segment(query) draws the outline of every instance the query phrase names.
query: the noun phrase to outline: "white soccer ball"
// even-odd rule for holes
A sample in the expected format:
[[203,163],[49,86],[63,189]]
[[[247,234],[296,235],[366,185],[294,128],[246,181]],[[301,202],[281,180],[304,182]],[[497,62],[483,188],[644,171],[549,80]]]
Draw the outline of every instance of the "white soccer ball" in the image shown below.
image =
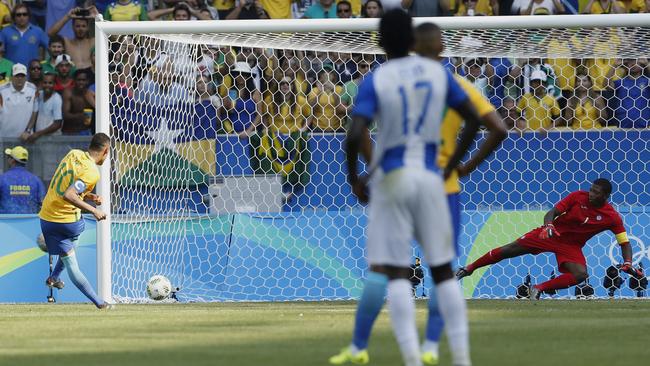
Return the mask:
[[162,275],[155,275],[148,280],[146,291],[149,298],[153,300],[162,300],[168,298],[172,290],[172,286],[168,278]]
[[36,241],[39,248],[44,252],[48,252],[48,250],[47,246],[45,242],[44,235],[41,233],[40,233]]

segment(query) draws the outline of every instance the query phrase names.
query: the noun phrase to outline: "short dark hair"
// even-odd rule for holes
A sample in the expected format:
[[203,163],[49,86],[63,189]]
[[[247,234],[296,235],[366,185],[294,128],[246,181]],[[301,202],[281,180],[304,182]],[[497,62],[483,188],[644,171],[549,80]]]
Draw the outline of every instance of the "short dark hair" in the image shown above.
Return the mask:
[[90,143],[89,148],[90,151],[101,151],[110,144],[110,138],[107,134],[103,133],[98,133],[94,134]]
[[86,75],[86,77],[90,80],[92,77],[92,73],[90,70],[86,69],[78,69],[74,72],[73,77],[75,80],[78,75]]
[[346,0],[342,0],[337,3],[337,10],[339,5],[346,5],[351,8],[350,9],[351,11],[352,6],[350,2]]
[[386,52],[389,56],[396,57],[400,57],[407,56],[414,42],[414,38],[412,24],[412,19],[410,15],[402,10],[398,9],[394,9],[385,13],[382,17],[380,23],[380,45]]
[[181,11],[185,11],[189,14],[187,15],[192,15],[188,6],[182,3],[177,3],[174,7],[173,9],[172,16],[175,17],[177,12],[183,10]]
[[603,189],[604,193],[608,194],[607,195],[611,194],[612,190],[612,185],[610,181],[604,178],[597,178],[592,184],[597,185]]
[[31,11],[27,4],[21,3],[17,3],[19,4],[16,4],[11,14],[12,15],[12,19],[15,20],[16,14],[18,11],[18,9],[25,9],[25,10],[28,14],[28,15],[31,19]]
[[50,36],[49,39],[48,46],[50,46],[54,43],[59,43],[64,46],[65,46],[64,40],[63,37],[57,34]]

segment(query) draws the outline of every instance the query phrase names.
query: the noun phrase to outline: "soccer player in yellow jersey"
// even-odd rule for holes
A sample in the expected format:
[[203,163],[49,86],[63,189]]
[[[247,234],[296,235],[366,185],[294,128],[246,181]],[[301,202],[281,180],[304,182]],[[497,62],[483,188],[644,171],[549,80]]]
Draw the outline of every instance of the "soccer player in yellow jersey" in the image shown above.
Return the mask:
[[100,177],[97,165],[102,165],[108,156],[110,145],[110,139],[105,133],[98,133],[93,136],[87,151],[73,149],[63,158],[53,176],[39,214],[42,232],[50,255],[58,255],[59,259],[51,275],[46,281],[47,286],[61,289],[65,286],[59,277],[64,268],[75,285],[85,295],[101,310],[110,306],[99,298],[79,268],[74,249],[74,243],[84,229],[84,221],[80,214],[82,209],[91,212],[98,221],[105,219],[106,213],[84,201],[91,201],[98,205],[102,203],[101,197],[91,192],[94,188]]
[[[507,128],[493,105],[467,80],[457,75],[454,75],[460,86],[467,94],[479,115],[482,122],[489,132],[488,136],[480,146],[479,151],[468,161],[457,168],[445,182],[445,188],[451,215],[455,245],[457,254],[459,250],[458,245],[458,236],[460,228],[460,205],[459,196],[461,191],[459,178],[467,175],[472,171],[488,156],[495,150],[507,135]],[[422,347],[422,361],[426,364],[435,366],[438,362],[438,345],[443,326],[443,321],[437,306],[435,288],[431,288],[429,300],[429,314],[425,336],[425,341]],[[442,141],[437,163],[441,168],[445,168],[456,148],[458,136],[463,124],[463,119],[457,112],[448,108],[442,123],[441,132]],[[419,55],[438,60],[443,49],[440,30],[437,26],[431,23],[424,23],[416,28],[415,35],[415,50]]]

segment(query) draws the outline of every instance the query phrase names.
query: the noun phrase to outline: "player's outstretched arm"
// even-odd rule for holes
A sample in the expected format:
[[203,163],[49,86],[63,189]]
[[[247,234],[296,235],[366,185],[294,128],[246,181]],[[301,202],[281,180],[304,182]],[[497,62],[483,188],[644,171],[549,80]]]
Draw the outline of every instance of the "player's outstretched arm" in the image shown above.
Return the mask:
[[347,133],[345,146],[346,150],[348,174],[348,180],[351,185],[354,193],[358,198],[360,202],[364,203],[368,201],[366,186],[366,182],[359,178],[357,165],[359,153],[361,152],[366,162],[370,162],[372,158],[372,144],[370,140],[370,135],[368,127],[371,121],[364,117],[356,115],[353,118]]
[[468,150],[478,131],[481,123],[481,121],[474,107],[468,98],[454,108],[461,116],[465,121],[465,125],[460,136],[460,140],[444,171],[444,179],[448,178],[451,173],[458,165],[460,161]]
[[473,155],[471,159],[464,164],[458,167],[459,176],[465,176],[472,172],[484,160],[494,151],[495,151],[502,141],[506,138],[508,134],[506,125],[496,111],[494,111],[482,116],[483,125],[485,125],[489,132],[487,137],[480,147],[477,153]]
[[64,193],[63,198],[68,202],[80,209],[88,211],[92,213],[98,221],[100,221],[106,218],[106,214],[97,208],[83,201],[75,189],[74,185],[71,185]]

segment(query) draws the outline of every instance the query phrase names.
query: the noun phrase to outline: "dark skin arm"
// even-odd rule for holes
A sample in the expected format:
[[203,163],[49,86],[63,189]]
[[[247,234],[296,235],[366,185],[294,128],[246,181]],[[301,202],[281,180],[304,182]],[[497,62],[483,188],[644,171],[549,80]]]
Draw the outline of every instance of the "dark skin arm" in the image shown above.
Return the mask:
[[481,145],[477,153],[468,161],[457,168],[460,177],[465,176],[472,172],[483,161],[494,151],[495,151],[501,142],[506,138],[508,133],[505,124],[496,111],[494,111],[482,116],[482,121],[489,131],[487,138]]
[[560,215],[561,214],[554,206],[552,209],[547,212],[544,216],[544,225],[552,224],[556,217]]
[[368,196],[366,186],[366,179],[360,178],[357,173],[358,156],[360,152],[366,162],[372,161],[372,144],[368,127],[371,122],[369,119],[359,116],[353,116],[352,122],[348,131],[345,145],[347,160],[348,176],[348,180],[352,187],[353,192],[357,197],[361,203],[368,203]]
[[467,99],[459,105],[455,109],[465,121],[465,125],[456,149],[450,159],[444,171],[444,179],[448,178],[453,170],[457,167],[463,157],[469,148],[477,133],[481,124],[481,120],[469,99]]

